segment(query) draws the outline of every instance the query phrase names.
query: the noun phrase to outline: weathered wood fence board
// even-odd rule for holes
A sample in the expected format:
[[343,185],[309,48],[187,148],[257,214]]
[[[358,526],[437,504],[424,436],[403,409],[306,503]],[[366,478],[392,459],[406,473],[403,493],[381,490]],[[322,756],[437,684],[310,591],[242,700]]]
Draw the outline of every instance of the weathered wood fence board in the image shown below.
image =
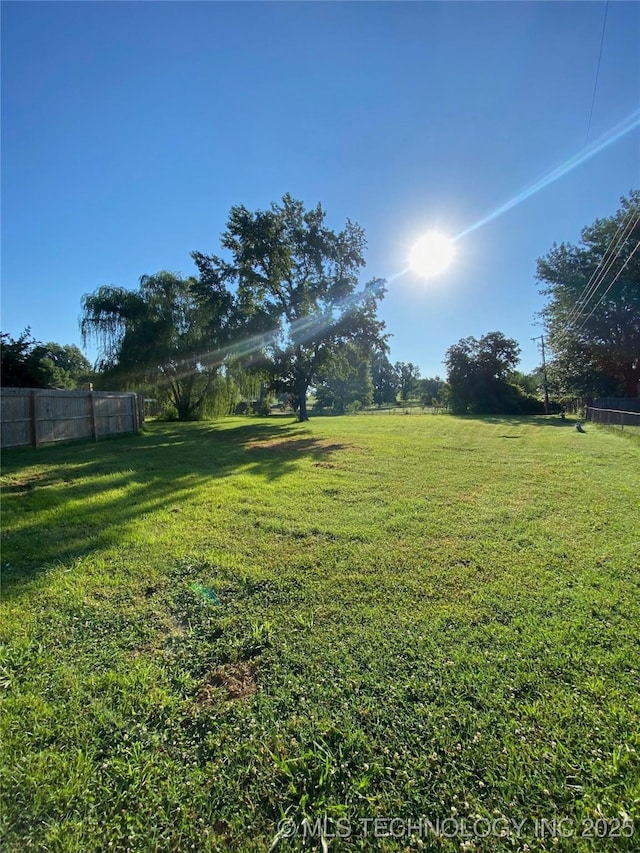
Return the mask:
[[97,439],[124,433],[136,432],[144,421],[144,406],[142,397],[134,393],[122,392],[79,391],[12,388],[2,388],[0,392],[1,406],[0,428],[2,448],[47,444],[72,440]]

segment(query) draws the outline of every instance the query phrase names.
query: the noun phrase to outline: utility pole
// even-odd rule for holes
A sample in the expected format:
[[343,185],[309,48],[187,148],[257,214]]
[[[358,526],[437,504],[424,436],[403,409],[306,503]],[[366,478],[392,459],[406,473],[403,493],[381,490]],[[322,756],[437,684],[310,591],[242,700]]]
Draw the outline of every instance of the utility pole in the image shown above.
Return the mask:
[[542,370],[543,378],[544,398],[545,414],[549,414],[549,401],[548,388],[545,357],[544,336],[541,334],[540,336],[530,339],[534,342],[540,340],[540,346],[542,358]]

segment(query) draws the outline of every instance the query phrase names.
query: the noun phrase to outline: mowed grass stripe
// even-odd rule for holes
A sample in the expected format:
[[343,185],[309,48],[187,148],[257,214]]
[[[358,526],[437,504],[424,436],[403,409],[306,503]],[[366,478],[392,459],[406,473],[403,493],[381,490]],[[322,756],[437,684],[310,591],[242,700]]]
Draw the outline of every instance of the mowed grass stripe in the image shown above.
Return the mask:
[[[349,822],[352,835],[330,841],[331,849],[438,850],[548,850],[635,849],[640,830],[638,589],[640,444],[636,440],[593,428],[583,435],[557,419],[470,418],[411,416],[317,418],[303,426],[284,418],[188,424],[149,424],[142,435],[107,442],[7,453],[3,465],[2,637],[3,733],[3,850],[268,850],[282,816]],[[373,837],[357,821],[369,818],[478,818],[525,821],[519,837]],[[533,820],[560,817],[577,831],[572,837],[540,838]],[[596,818],[610,820],[606,839],[577,838]],[[280,842],[279,849],[300,849],[301,836]],[[636,837],[620,829],[635,819]]]

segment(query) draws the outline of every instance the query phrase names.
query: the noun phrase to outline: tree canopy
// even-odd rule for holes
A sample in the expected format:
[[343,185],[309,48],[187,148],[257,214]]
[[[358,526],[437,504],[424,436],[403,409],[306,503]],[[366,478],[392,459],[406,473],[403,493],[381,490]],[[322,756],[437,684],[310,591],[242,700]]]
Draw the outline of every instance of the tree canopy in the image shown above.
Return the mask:
[[87,382],[93,378],[93,373],[91,364],[78,347],[72,344],[62,345],[52,342],[48,342],[44,345],[45,353],[43,363],[50,372],[50,383],[52,387],[72,389],[83,383]]
[[332,358],[325,367],[315,386],[316,407],[330,409],[337,414],[349,413],[371,404],[373,397],[373,386],[370,367],[370,353],[354,344],[349,342],[337,348]]
[[444,400],[446,384],[439,376],[420,379],[418,383],[418,388],[421,402],[423,406],[442,405]]
[[29,327],[16,339],[12,339],[7,333],[1,333],[1,382],[3,387],[58,388],[72,389],[91,378],[91,365],[76,345],[63,345],[53,342],[43,344],[33,339]]
[[397,370],[391,363],[385,351],[381,350],[375,353],[372,359],[371,366],[371,375],[373,386],[373,401],[376,405],[381,406],[385,404],[395,404],[397,400],[397,396],[400,385]]
[[199,415],[213,387],[214,378],[224,358],[223,347],[228,343],[233,314],[233,298],[226,290],[207,278],[206,262],[202,261],[201,278],[183,278],[166,271],[141,277],[138,292],[114,286],[103,286],[93,293],[84,296],[81,328],[84,341],[93,338],[101,348],[98,367],[109,380],[117,381],[126,387],[148,387],[167,399],[175,408],[179,419],[190,419]]
[[377,304],[385,292],[383,279],[374,279],[358,290],[358,273],[365,264],[363,254],[366,243],[363,229],[348,219],[342,231],[336,232],[326,227],[324,211],[320,205],[310,210],[287,194],[280,204],[273,203],[269,210],[252,212],[243,206],[233,206],[221,242],[222,249],[228,253],[227,258],[199,255],[217,285],[234,288],[246,338],[236,349],[246,354],[254,365],[270,372],[273,390],[295,394],[300,420],[308,420],[306,401],[308,389],[327,367],[342,345],[352,343],[371,352],[384,346],[383,323],[377,317]]
[[553,355],[549,369],[550,378],[560,393],[578,396],[614,395],[639,396],[640,373],[640,191],[636,190],[621,199],[621,207],[614,216],[598,220],[583,229],[579,246],[563,242],[537,261],[537,279],[545,285],[540,292],[549,298],[543,312],[548,342]]
[[403,402],[407,402],[414,394],[418,392],[420,373],[419,367],[411,362],[407,363],[401,362],[396,362],[395,369],[398,377],[400,392],[400,397]]
[[520,348],[515,340],[507,338],[500,332],[490,332],[478,340],[473,337],[464,338],[447,350],[445,361],[448,370],[449,404],[454,413],[470,413],[477,414],[530,412],[541,411],[541,402],[525,396],[520,389],[510,383],[520,356]]

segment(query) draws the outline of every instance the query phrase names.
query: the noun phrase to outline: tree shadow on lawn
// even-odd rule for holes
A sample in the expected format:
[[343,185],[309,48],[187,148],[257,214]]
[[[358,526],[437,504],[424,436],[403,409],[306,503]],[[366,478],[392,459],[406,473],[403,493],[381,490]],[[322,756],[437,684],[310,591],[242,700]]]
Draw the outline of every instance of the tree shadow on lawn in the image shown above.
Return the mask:
[[69,562],[121,542],[127,525],[137,518],[164,510],[175,512],[207,481],[245,474],[273,481],[295,471],[303,459],[322,460],[349,447],[310,436],[305,425],[271,419],[235,425],[222,422],[172,424],[152,423],[141,434],[116,438],[93,444],[69,444],[35,450],[25,449],[4,454],[2,478],[4,521],[3,527],[2,590],[5,597],[20,593],[29,582],[52,565]]
[[452,415],[455,419],[470,421],[480,421],[487,424],[522,427],[523,426],[538,426],[569,427],[575,429],[575,419],[562,419],[556,415],[479,415]]

